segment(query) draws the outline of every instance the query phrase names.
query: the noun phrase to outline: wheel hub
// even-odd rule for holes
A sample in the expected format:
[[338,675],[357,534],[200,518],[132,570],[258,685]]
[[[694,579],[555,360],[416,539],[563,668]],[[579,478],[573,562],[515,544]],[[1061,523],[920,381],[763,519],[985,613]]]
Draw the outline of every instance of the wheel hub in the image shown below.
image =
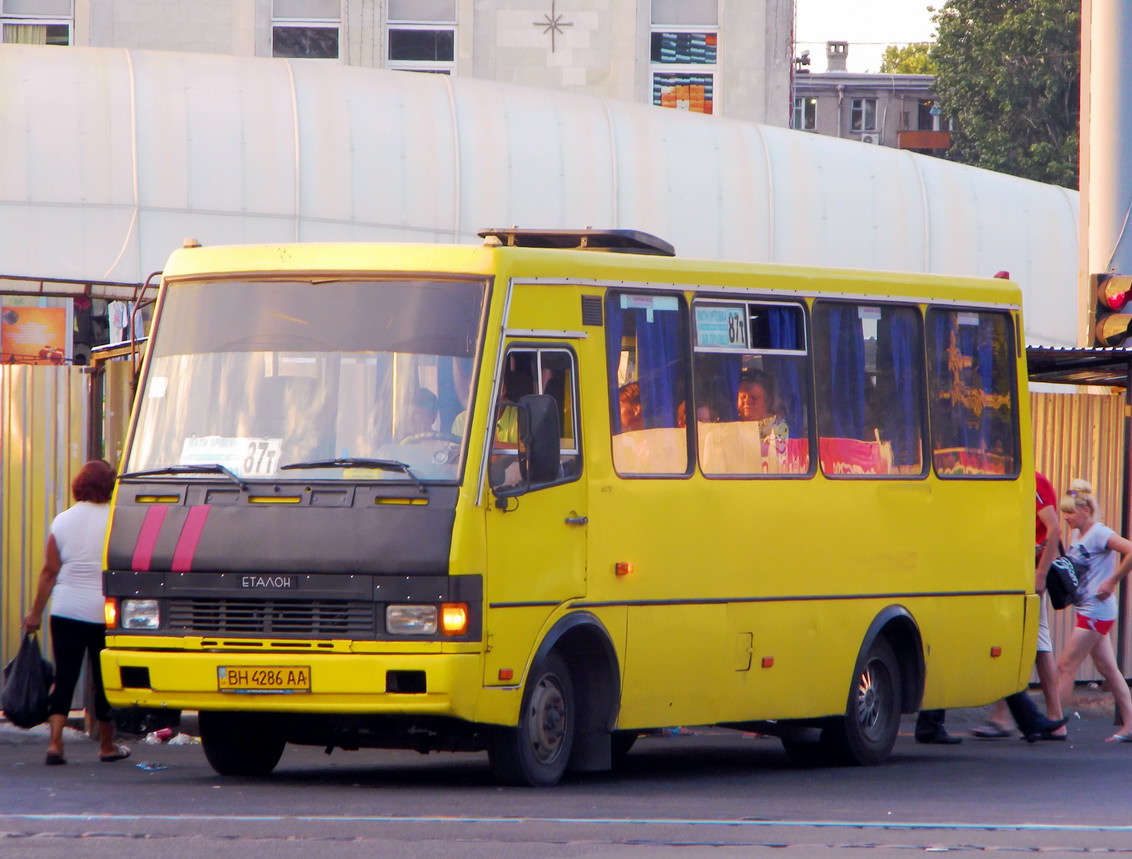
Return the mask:
[[567,730],[565,697],[555,678],[545,677],[540,680],[531,697],[529,719],[531,747],[537,759],[544,763],[554,759],[560,751]]

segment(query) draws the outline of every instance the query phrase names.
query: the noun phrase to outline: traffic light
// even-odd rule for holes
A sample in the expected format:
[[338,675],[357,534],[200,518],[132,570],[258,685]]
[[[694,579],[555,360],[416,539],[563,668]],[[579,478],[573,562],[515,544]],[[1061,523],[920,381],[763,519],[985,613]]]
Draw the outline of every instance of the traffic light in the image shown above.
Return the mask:
[[1132,296],[1132,276],[1107,274],[1090,275],[1092,292],[1096,299],[1095,312],[1094,339],[1095,345],[1109,347],[1122,345],[1132,332],[1132,313],[1124,312]]

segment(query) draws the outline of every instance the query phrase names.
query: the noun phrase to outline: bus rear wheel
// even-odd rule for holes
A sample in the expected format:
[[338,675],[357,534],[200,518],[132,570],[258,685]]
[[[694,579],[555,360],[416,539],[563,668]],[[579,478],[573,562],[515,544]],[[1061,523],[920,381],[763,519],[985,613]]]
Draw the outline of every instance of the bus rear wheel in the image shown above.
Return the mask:
[[266,718],[261,714],[202,711],[199,715],[199,726],[202,745],[206,758],[215,771],[221,775],[248,776],[266,775],[274,769],[282,755],[285,745],[284,736],[264,726]]
[[519,720],[517,727],[498,728],[494,731],[489,747],[489,760],[497,780],[503,784],[538,787],[551,786],[557,783],[565,772],[573,745],[574,729],[574,696],[569,670],[564,660],[552,652],[535,667],[525,688]]
[[895,743],[899,728],[901,694],[899,664],[893,648],[886,639],[878,637],[869,647],[855,674],[848,698],[845,716],[823,732],[822,739],[843,763],[854,765],[875,765],[887,759]]

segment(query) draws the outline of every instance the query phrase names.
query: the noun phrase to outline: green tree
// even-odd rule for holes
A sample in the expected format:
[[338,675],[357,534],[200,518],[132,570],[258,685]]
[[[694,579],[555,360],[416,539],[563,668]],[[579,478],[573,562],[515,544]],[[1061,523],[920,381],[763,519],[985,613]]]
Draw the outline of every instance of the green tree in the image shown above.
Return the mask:
[[911,43],[905,46],[890,45],[885,48],[882,54],[880,68],[880,73],[897,74],[936,74],[935,64],[930,55],[931,43]]
[[1076,188],[1078,184],[1078,161],[1080,0],[948,0],[933,12],[938,36],[929,53],[936,66],[936,90],[944,115],[957,121],[950,158],[961,162],[1040,181]]

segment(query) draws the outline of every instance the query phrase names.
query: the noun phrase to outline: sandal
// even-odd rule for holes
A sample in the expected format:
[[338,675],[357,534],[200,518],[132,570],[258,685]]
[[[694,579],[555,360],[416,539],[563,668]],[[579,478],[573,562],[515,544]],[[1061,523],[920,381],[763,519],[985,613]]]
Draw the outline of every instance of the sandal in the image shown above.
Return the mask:
[[45,759],[45,765],[50,766],[54,766],[63,765],[68,763],[63,755],[50,752],[47,752]]
[[99,756],[100,762],[114,762],[128,758],[131,754],[130,748],[124,745],[117,745],[114,752],[101,754]]
[[1105,739],[1105,742],[1112,743],[1132,743],[1132,734],[1117,733]]
[[972,736],[979,738],[994,739],[1006,738],[1012,735],[1011,730],[993,722],[989,722],[983,725],[975,727],[971,732]]

